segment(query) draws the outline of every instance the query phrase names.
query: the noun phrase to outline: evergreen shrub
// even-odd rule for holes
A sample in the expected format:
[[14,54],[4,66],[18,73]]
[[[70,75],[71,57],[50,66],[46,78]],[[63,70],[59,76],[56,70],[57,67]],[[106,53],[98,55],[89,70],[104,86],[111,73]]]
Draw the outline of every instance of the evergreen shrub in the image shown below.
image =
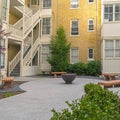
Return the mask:
[[[120,99],[118,95],[112,92],[107,90],[108,89],[104,89],[100,86],[95,84],[90,83],[85,85],[84,88],[86,94],[80,99],[75,99],[77,100],[72,101],[72,103],[66,102],[68,106],[68,108],[62,109],[62,111],[61,112],[57,112],[57,111],[53,109],[53,111],[52,109],[53,115],[50,120],[120,120]],[[90,90],[89,88],[90,86]]]

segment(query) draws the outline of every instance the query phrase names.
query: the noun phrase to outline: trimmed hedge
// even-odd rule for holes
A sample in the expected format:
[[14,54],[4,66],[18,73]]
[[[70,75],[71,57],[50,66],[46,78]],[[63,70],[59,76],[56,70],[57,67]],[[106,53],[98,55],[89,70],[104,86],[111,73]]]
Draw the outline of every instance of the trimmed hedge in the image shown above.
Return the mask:
[[86,93],[81,99],[77,99],[73,101],[71,102],[73,103],[66,102],[69,108],[66,108],[61,111],[62,112],[57,112],[57,111],[53,109],[53,111],[52,109],[53,115],[50,120],[120,120],[120,99],[118,95],[116,94],[112,94],[114,93],[107,90],[108,89],[104,89],[100,86],[91,83],[84,86],[84,89]]
[[99,76],[101,73],[101,65],[100,61],[91,61],[87,63],[78,62],[80,63],[70,64],[67,66],[67,72],[70,73],[76,73],[78,75],[84,75],[95,76]]

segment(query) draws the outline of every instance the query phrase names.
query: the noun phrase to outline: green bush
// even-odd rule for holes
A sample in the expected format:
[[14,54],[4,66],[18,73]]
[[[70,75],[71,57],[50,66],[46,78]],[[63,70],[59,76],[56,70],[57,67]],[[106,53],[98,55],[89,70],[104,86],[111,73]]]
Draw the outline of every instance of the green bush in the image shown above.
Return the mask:
[[78,75],[84,75],[85,74],[86,66],[84,63],[80,62],[79,63],[75,63],[73,68],[74,68],[75,73]]
[[100,61],[91,61],[87,63],[78,62],[80,63],[70,64],[67,66],[67,70],[65,70],[69,73],[76,73],[78,75],[84,75],[95,76],[99,76],[101,73],[101,65]]
[[99,76],[101,73],[101,65],[100,61],[91,61],[87,63],[86,64],[87,68],[86,66],[87,69],[86,70],[86,75],[95,76]]
[[85,75],[86,67],[86,65],[84,63],[80,62],[79,63],[71,64],[68,65],[67,70],[68,73],[76,73],[78,75]]
[[[106,89],[104,89],[98,85],[96,85],[91,83],[84,86],[85,92],[87,92],[81,99],[77,99],[73,101],[71,102],[73,103],[66,102],[69,108],[66,108],[61,111],[62,112],[57,112],[57,111],[53,109],[52,111],[53,113],[53,117],[52,115],[51,120],[119,120],[120,118],[120,99],[117,94],[114,94]],[[90,90],[89,88],[90,86]]]
[[68,73],[75,73],[74,66],[74,64],[68,64],[66,71]]
[[101,91],[100,92],[103,90],[101,86],[93,84],[94,83],[88,83],[90,84],[86,84],[84,87],[84,90],[87,95],[88,93],[97,91],[97,92]]

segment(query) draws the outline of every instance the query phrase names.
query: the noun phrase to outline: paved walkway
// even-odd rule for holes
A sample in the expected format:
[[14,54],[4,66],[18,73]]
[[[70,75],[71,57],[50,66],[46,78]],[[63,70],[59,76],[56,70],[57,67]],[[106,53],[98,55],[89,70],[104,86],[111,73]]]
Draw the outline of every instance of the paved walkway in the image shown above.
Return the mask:
[[[38,77],[19,77],[14,80],[19,80],[28,81],[30,82],[25,83],[20,86],[23,90],[27,91],[27,92],[11,97],[3,99],[0,100],[0,119],[3,120],[49,120],[52,115],[51,109],[54,108],[58,111],[66,107],[65,101],[67,100],[70,102],[75,99],[78,98],[79,98],[84,94],[84,90],[83,88],[86,83],[98,83],[99,79],[77,78],[73,81],[73,84],[64,84],[64,80],[63,82],[62,78],[52,78],[48,77],[44,78]],[[113,88],[110,90],[116,90],[120,89],[120,88]]]

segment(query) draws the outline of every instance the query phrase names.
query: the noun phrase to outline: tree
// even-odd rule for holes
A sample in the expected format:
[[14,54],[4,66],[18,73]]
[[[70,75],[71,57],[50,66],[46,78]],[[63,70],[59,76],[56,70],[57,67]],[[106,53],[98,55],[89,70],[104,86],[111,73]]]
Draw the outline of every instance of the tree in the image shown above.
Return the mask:
[[69,63],[69,55],[70,47],[70,43],[67,42],[66,36],[63,26],[61,26],[57,29],[56,34],[56,35],[51,37],[51,39],[50,50],[51,54],[48,58],[48,62],[50,63],[52,70],[53,71],[65,71],[67,67],[67,66]]

